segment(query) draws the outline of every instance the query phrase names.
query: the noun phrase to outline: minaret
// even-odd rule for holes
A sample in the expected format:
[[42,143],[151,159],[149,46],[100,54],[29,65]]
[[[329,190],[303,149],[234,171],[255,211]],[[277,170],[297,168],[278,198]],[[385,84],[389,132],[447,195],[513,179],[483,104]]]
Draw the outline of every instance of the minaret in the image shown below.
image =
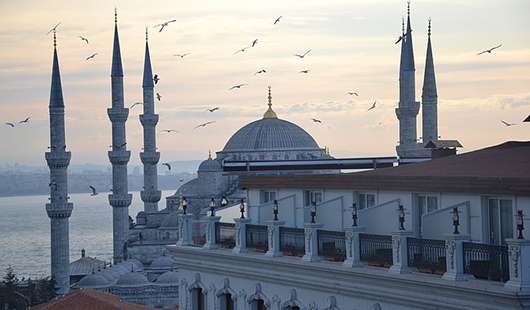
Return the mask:
[[151,65],[148,41],[148,33],[146,28],[146,39],[144,64],[143,85],[143,114],[139,116],[143,128],[144,136],[144,149],[140,154],[140,158],[144,166],[144,188],[141,192],[141,198],[144,203],[144,211],[147,213],[154,213],[158,211],[158,202],[161,197],[161,193],[158,189],[157,162],[159,162],[160,154],[157,150],[156,143],[156,125],[159,119],[159,115],[155,114],[154,101],[154,87],[152,69]]
[[406,33],[403,33],[399,76],[400,94],[399,105],[396,109],[396,114],[399,121],[400,139],[399,144],[397,148],[397,152],[400,157],[408,157],[415,156],[411,154],[417,147],[417,123],[416,119],[420,108],[420,103],[416,101],[415,94],[415,69],[411,26],[410,17],[410,1],[407,10],[407,26]]
[[69,218],[73,209],[73,204],[68,202],[69,199],[67,189],[67,170],[71,157],[71,153],[66,151],[65,136],[64,111],[64,106],[59,65],[56,44],[56,34],[54,30],[53,36],[54,42],[54,51],[49,109],[50,125],[50,151],[45,153],[45,157],[50,171],[50,202],[46,204],[46,209],[51,225],[51,275],[56,282],[55,287],[58,294],[67,294],[70,286],[69,273]]
[[437,141],[438,139],[437,104],[438,100],[436,83],[434,65],[431,42],[431,21],[429,18],[428,33],[428,40],[425,65],[425,69],[422,93],[422,117],[423,125],[422,132],[424,145],[432,140]]
[[125,123],[128,117],[129,110],[124,107],[123,74],[117,22],[117,14],[115,10],[115,24],[111,76],[112,102],[112,107],[107,110],[109,118],[112,123],[112,150],[107,153],[112,166],[112,179],[113,181],[112,192],[109,196],[109,202],[113,209],[113,257],[115,265],[125,259],[124,254],[129,231],[129,221],[128,208],[131,203],[132,195],[128,193],[127,168],[127,164],[130,158],[130,151],[127,151]]

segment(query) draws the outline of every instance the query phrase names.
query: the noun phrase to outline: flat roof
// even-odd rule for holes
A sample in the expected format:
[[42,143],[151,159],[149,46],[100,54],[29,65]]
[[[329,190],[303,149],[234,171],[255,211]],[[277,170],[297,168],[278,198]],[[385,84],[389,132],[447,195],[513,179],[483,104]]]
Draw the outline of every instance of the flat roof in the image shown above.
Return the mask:
[[471,152],[431,160],[423,162],[395,167],[378,169],[369,171],[338,174],[240,176],[240,188],[311,188],[334,189],[386,190],[432,192],[449,192],[530,195],[530,141],[520,142],[511,141],[498,145]]

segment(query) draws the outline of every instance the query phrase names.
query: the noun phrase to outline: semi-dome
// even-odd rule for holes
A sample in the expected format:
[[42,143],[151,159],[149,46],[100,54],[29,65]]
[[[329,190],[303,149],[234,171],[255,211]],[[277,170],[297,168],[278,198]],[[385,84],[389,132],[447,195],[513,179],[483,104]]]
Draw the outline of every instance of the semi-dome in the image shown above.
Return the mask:
[[171,258],[168,256],[163,255],[153,260],[150,266],[152,268],[170,268],[174,266],[175,265],[175,261]]
[[220,162],[216,160],[212,159],[211,154],[210,152],[208,159],[203,161],[199,166],[198,171],[199,172],[215,172],[222,171],[222,167]]
[[77,287],[86,288],[101,288],[110,285],[110,283],[106,278],[99,274],[89,274],[84,277],[78,282],[76,284]]
[[169,271],[162,274],[156,279],[156,283],[161,284],[178,284],[179,278],[178,274],[177,272]]
[[138,286],[145,285],[149,283],[148,279],[141,273],[137,272],[129,272],[122,275],[121,275],[116,284],[118,286]]

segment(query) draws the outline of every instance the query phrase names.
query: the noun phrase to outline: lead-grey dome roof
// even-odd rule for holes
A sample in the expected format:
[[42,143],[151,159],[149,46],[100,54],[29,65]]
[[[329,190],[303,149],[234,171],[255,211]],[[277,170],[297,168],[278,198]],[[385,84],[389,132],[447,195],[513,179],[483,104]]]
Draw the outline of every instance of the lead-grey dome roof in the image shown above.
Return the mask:
[[320,149],[315,140],[303,129],[297,125],[281,119],[275,118],[264,118],[248,124],[240,129],[229,139],[222,152],[239,151],[252,151],[271,150],[294,149]]
[[130,272],[125,274],[121,275],[116,284],[118,286],[136,286],[145,285],[149,283],[149,282],[145,276],[141,273],[137,272]]

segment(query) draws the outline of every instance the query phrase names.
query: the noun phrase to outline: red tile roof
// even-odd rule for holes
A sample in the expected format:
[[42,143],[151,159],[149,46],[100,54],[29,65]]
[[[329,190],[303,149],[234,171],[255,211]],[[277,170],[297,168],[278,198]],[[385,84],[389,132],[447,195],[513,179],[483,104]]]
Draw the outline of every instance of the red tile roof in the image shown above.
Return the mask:
[[316,188],[339,189],[418,191],[477,193],[530,195],[530,141],[528,142],[508,142],[495,146],[467,153],[440,158],[420,163],[406,165],[390,168],[384,168],[362,172],[341,174],[285,176],[287,175],[240,177],[240,187],[245,188]]
[[141,305],[133,304],[123,301],[117,296],[91,289],[78,289],[62,297],[58,297],[47,303],[35,306],[29,309],[36,310],[150,310],[154,309]]

